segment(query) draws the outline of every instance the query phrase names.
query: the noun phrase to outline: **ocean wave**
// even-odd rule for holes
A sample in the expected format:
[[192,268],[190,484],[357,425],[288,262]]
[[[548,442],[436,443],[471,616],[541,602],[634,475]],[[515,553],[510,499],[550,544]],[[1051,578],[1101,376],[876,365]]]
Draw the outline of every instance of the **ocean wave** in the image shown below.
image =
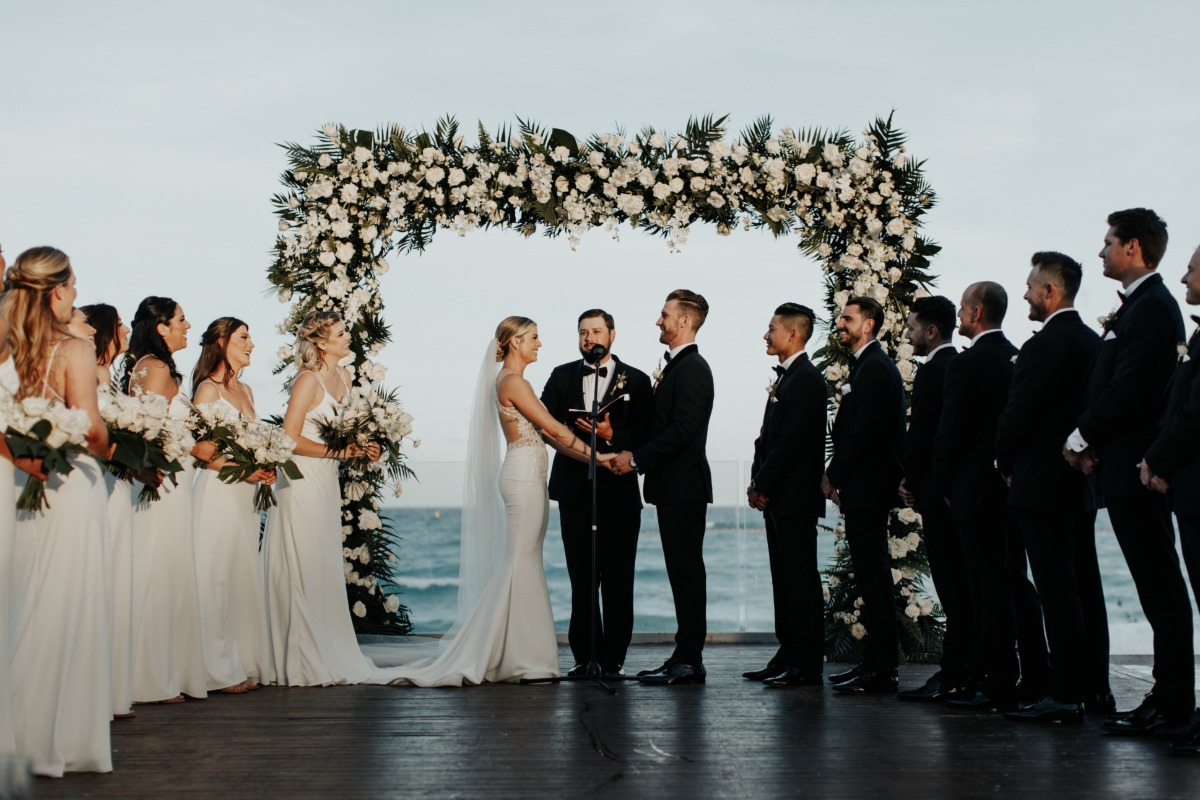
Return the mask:
[[401,590],[424,591],[435,589],[452,588],[458,589],[459,577],[449,577],[424,578],[405,576],[397,581],[397,585]]

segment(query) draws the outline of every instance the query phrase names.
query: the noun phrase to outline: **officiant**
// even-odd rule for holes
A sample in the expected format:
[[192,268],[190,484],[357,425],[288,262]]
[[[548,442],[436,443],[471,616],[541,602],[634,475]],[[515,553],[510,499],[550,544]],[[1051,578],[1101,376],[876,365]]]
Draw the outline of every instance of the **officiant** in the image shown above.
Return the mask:
[[[606,469],[597,469],[596,585],[592,583],[591,488],[587,464],[556,454],[549,481],[549,498],[558,502],[561,532],[572,591],[572,608],[568,637],[576,665],[568,675],[582,675],[593,655],[606,675],[621,675],[633,628],[633,580],[642,504],[636,473],[617,475]],[[540,399],[557,419],[578,428],[581,438],[590,437],[592,425],[581,412],[591,409],[597,388],[601,413],[597,426],[597,451],[601,453],[636,449],[645,441],[651,412],[652,391],[649,376],[617,358],[611,351],[616,334],[613,316],[599,308],[583,311],[578,320],[579,349],[583,358],[560,365],[552,371]],[[592,654],[591,639],[594,625],[596,649]]]

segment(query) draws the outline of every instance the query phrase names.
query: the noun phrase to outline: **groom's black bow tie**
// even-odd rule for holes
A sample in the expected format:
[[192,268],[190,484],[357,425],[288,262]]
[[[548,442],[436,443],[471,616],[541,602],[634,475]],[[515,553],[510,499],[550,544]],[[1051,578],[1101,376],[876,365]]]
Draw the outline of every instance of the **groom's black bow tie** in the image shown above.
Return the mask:
[[1190,315],[1191,320],[1199,325],[1200,325],[1200,316],[1196,315]]
[[786,371],[786,367],[780,364],[772,367],[773,371],[775,372],[778,377],[782,377]]
[[602,367],[596,368],[591,366],[585,365],[582,373],[587,376],[597,372],[601,378],[607,377],[608,372],[607,367]]
[[665,363],[669,363],[672,359],[671,350],[666,350],[663,357]]
[[1127,295],[1123,292],[1118,290],[1117,293],[1119,297],[1120,303],[1123,307],[1127,300]]

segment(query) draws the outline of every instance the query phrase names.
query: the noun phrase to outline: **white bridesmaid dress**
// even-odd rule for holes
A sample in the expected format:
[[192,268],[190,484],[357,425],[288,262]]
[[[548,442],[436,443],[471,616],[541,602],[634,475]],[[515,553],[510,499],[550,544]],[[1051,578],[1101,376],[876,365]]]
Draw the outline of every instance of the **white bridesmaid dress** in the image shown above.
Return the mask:
[[[292,686],[309,686],[364,683],[370,679],[376,667],[360,652],[348,606],[342,546],[341,497],[337,459],[296,456],[294,460],[304,477],[294,483],[281,474],[276,489],[279,505],[271,511],[263,548],[270,635],[270,657],[269,682]],[[321,442],[318,420],[331,418],[335,412],[335,399],[326,389],[318,406],[306,414],[302,431],[304,438]]]
[[[15,752],[12,722],[9,665],[11,650],[11,635],[14,625],[13,578],[12,563],[16,524],[15,507],[15,468],[9,460],[0,458],[0,493],[12,493],[7,502],[0,500],[0,754]],[[11,356],[0,364],[0,392],[14,396],[20,386],[14,362]]]
[[[65,771],[112,771],[109,725],[113,710],[108,605],[106,534],[108,500],[101,465],[90,455],[72,455],[73,470],[66,477],[53,473],[46,482],[46,496],[51,508],[36,513],[20,512],[17,516],[13,569],[17,614],[11,663],[12,705],[16,752],[31,758],[34,774],[60,778]],[[22,472],[18,482],[22,489],[27,476]],[[54,357],[53,350],[46,368],[48,373]],[[46,386],[45,395],[55,394]]]
[[133,635],[133,505],[136,500],[131,482],[117,478],[106,470],[104,475],[108,498],[107,506],[109,570],[108,569],[112,651],[113,655],[113,715],[128,715],[132,712],[133,692],[133,664],[134,658]]
[[[192,502],[196,568],[208,690],[214,691],[234,686],[248,679],[261,683],[267,678],[267,625],[259,547],[260,514],[254,509],[255,484],[243,482],[228,484],[221,481],[216,470],[206,469],[199,473],[194,484]],[[221,395],[218,401],[238,410]]]
[[[196,699],[207,696],[207,675],[201,631],[192,520],[192,488],[195,472],[189,456],[184,470],[176,475],[179,483],[175,486],[169,478],[162,483],[160,501],[135,506],[133,514],[133,624],[134,637],[133,700],[144,703],[171,700],[181,693]],[[169,412],[173,418],[184,419],[189,413],[187,401],[180,393],[170,401]],[[134,482],[134,492],[140,492],[142,484]]]

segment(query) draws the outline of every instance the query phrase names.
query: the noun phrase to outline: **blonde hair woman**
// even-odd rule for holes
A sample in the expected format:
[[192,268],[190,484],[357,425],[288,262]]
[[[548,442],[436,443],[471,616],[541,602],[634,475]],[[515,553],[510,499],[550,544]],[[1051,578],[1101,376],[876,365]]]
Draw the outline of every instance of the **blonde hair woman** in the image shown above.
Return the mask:
[[[31,758],[35,774],[59,777],[66,771],[112,771],[109,722],[113,709],[105,553],[107,493],[99,464],[88,456],[72,456],[73,469],[67,476],[51,475],[45,488],[49,509],[18,515],[13,571],[16,610],[11,667],[16,751]],[[110,455],[107,432],[98,410],[93,345],[66,332],[76,294],[75,275],[66,254],[51,247],[37,247],[23,252],[6,272],[2,312],[9,325],[7,343],[19,380],[18,397],[42,397],[85,411],[92,425],[87,435],[90,453],[104,459]]]

